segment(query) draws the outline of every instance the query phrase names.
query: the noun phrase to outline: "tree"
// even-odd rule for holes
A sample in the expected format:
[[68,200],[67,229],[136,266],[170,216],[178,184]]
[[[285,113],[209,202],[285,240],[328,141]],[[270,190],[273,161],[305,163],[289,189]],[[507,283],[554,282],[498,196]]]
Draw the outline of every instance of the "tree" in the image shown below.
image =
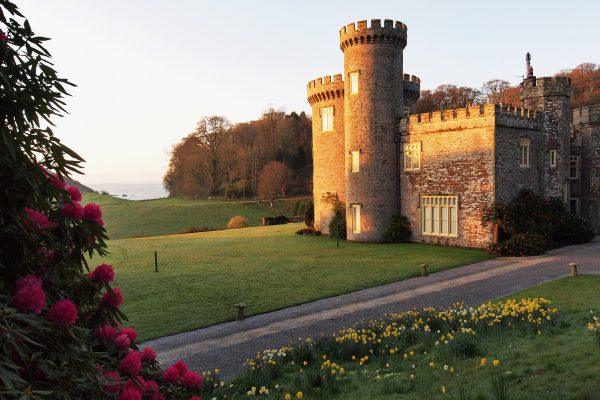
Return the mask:
[[173,146],[168,169],[163,179],[163,184],[165,188],[169,193],[171,197],[199,198],[208,196],[212,191],[212,181],[209,175],[209,160],[205,153],[201,151],[199,139],[191,133],[180,142]]
[[188,400],[193,395],[210,396],[210,389],[202,387],[202,377],[192,372],[181,362],[163,372],[156,361],[156,354],[150,347],[141,351],[136,342],[137,334],[133,328],[121,326],[126,318],[119,308],[123,300],[121,292],[112,284],[114,273],[111,265],[101,264],[91,271],[87,261],[106,254],[106,237],[100,208],[95,204],[81,205],[81,193],[74,187],[67,187],[64,179],[82,168],[83,159],[61,142],[52,131],[53,118],[62,117],[66,88],[72,84],[59,77],[52,66],[50,54],[42,45],[47,39],[34,34],[28,22],[15,5],[7,0],[0,0],[0,142],[0,290],[0,395],[2,399],[117,399],[141,399],[143,394],[146,398]]
[[273,202],[276,197],[286,195],[287,181],[290,175],[290,169],[284,163],[277,161],[271,161],[265,165],[265,166],[261,172],[258,181],[258,193],[261,199],[268,199],[270,202],[270,206],[273,207]]
[[231,123],[224,117],[220,116],[209,116],[201,119],[198,123],[196,129],[193,134],[198,140],[200,145],[207,153],[209,160],[209,173],[211,180],[211,194],[218,187],[219,179],[219,151],[231,127]]
[[482,104],[482,95],[480,91],[476,89],[467,87],[460,87],[453,85],[448,84],[439,86],[434,92],[426,90],[422,91],[419,99],[416,105],[418,113],[435,111],[452,109],[463,108],[476,104]]
[[521,105],[520,92],[520,86],[511,86],[508,81],[497,79],[493,79],[484,83],[481,90],[487,102],[493,104],[511,105],[517,107]]
[[556,74],[571,78],[572,88],[571,104],[573,108],[588,106],[600,103],[600,66],[592,63],[583,63],[571,70],[564,70]]

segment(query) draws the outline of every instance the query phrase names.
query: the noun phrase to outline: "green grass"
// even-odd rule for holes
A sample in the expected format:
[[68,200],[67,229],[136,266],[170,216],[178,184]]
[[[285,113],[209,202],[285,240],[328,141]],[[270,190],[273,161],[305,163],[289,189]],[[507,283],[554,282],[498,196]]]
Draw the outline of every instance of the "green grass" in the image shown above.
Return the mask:
[[146,237],[180,233],[191,227],[218,229],[226,228],[228,222],[231,217],[238,215],[248,218],[250,226],[260,226],[262,217],[270,216],[285,215],[289,216],[296,200],[287,199],[275,200],[273,209],[269,207],[268,202],[262,202],[252,201],[242,202],[211,200],[188,200],[176,198],[170,198],[140,201],[133,201],[95,193],[84,193],[83,203],[97,203],[102,207],[103,217],[108,234],[111,239],[118,239],[136,237]]
[[[247,372],[213,393],[209,397],[235,399],[247,398],[246,391],[253,386],[270,388],[271,396],[260,398],[281,399],[286,392],[293,395],[299,390],[303,391],[305,399],[319,398],[352,400],[365,399],[452,399],[495,400],[504,399],[585,400],[600,399],[600,347],[585,327],[592,317],[590,309],[598,315],[600,310],[600,276],[580,276],[561,279],[514,294],[510,298],[544,297],[552,300],[551,306],[559,310],[558,318],[554,318],[540,328],[521,323],[523,327],[515,328],[504,326],[478,330],[479,354],[467,358],[454,355],[445,344],[434,345],[440,335],[420,333],[416,341],[406,340],[407,335],[385,340],[400,347],[400,352],[390,356],[386,349],[375,356],[365,351],[371,357],[365,365],[359,366],[357,361],[343,361],[343,347],[334,341],[318,342],[312,347],[315,352],[307,366],[303,367],[296,363],[289,362],[300,354],[312,354],[303,349],[286,350],[289,358],[276,359],[276,366]],[[331,380],[314,389],[314,377],[321,373],[322,354],[329,354],[328,358],[344,367],[346,371],[341,380]],[[492,381],[500,377],[509,394],[505,398],[494,393]],[[415,356],[404,360],[402,353],[416,352]],[[488,361],[488,365],[482,368],[479,363],[483,355]],[[459,387],[467,388],[470,395],[461,395]],[[501,362],[500,366],[492,366],[492,360],[497,357]],[[352,349],[352,342],[346,343],[346,349]],[[455,369],[454,375],[449,372],[450,366]],[[363,356],[365,352],[357,354],[357,358]],[[435,362],[431,368],[428,362]]]
[[[130,318],[130,324],[137,328],[143,340],[228,321],[234,318],[234,304],[242,302],[247,304],[247,313],[252,315],[396,281],[418,275],[420,264],[427,263],[433,272],[491,258],[484,251],[449,247],[415,244],[377,244],[343,243],[336,249],[335,240],[324,237],[299,236],[294,234],[303,224],[280,225],[158,237],[109,241],[110,256],[100,261],[113,263],[116,273],[116,283],[125,296],[124,310]],[[159,272],[155,274],[153,253],[158,250]]]

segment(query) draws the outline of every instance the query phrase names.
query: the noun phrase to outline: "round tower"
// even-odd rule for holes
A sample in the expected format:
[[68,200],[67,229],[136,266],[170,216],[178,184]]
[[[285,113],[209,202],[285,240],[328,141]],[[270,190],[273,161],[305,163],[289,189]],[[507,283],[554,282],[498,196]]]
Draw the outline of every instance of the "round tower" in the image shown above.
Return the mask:
[[398,133],[398,123],[403,114],[403,50],[407,42],[407,27],[399,21],[373,19],[369,27],[366,20],[350,24],[340,29],[340,47],[344,55],[344,109],[347,236],[350,241],[383,242],[383,234],[390,221],[391,216],[399,212],[397,204],[397,162],[395,137]]
[[345,203],[345,193],[344,144],[344,83],[341,74],[332,77],[328,76],[310,81],[307,86],[307,93],[308,101],[312,108],[313,160],[313,196],[315,216],[315,228],[325,234],[329,234],[329,224],[334,214],[332,202],[336,195],[341,202]]

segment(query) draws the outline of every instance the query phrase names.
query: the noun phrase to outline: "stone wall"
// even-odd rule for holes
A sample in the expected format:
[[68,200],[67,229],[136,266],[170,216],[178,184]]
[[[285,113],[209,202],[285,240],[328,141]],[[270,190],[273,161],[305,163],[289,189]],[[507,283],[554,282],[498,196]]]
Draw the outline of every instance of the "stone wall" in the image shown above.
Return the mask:
[[581,156],[581,160],[580,169],[581,173],[580,186],[580,208],[582,216],[588,220],[593,227],[596,233],[600,235],[600,105],[594,105],[573,110],[573,126],[575,134],[575,145],[580,148]]
[[[492,239],[491,229],[481,227],[482,209],[494,200],[494,133],[495,115],[493,107],[452,110],[410,116],[409,135],[402,136],[402,144],[421,142],[421,169],[417,171],[403,171],[401,175],[402,197],[402,214],[409,218],[413,234],[412,241],[471,247],[485,247]],[[427,236],[421,233],[420,195],[458,195],[458,211],[458,237]]]
[[[344,84],[341,74],[333,77],[328,76],[311,81],[307,87],[308,100],[312,107],[313,160],[313,198],[315,210],[315,228],[322,231],[325,235],[329,233],[329,223],[333,215],[332,205],[322,199],[325,193],[336,193],[340,199],[345,202],[344,133]],[[320,108],[334,106],[333,131],[325,132],[321,131],[321,120]]]

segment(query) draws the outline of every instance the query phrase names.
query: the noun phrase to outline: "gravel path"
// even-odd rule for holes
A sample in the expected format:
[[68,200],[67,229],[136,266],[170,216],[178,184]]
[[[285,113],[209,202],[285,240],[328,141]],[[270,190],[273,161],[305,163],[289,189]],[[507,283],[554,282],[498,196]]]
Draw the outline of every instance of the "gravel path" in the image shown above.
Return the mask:
[[475,305],[570,274],[569,262],[578,262],[580,274],[600,274],[600,237],[591,243],[554,250],[541,256],[520,258],[499,258],[439,272],[423,278],[415,278],[339,296],[333,297],[252,317],[240,322],[230,322],[145,342],[156,349],[160,363],[167,366],[180,359],[184,360],[192,369],[199,370],[218,368],[225,378],[240,372],[246,359],[254,356],[258,351],[277,348],[291,343],[301,337],[313,337],[323,333],[330,333],[361,320],[376,319],[388,312],[395,312],[430,306],[441,308],[463,300],[467,305]]

